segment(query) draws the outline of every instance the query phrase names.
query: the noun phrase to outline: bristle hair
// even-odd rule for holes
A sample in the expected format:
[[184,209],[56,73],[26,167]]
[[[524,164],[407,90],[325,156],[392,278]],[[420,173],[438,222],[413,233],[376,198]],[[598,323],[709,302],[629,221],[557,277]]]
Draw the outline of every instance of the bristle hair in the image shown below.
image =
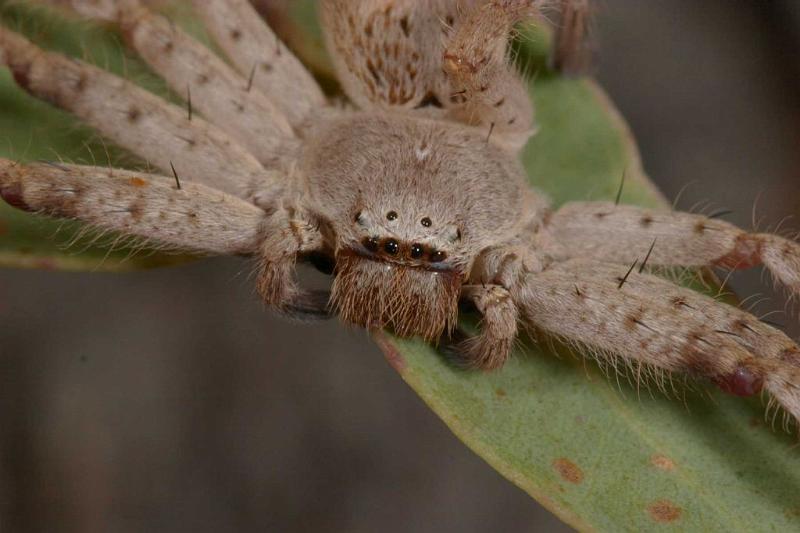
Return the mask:
[[337,271],[332,293],[332,302],[343,320],[369,329],[388,328],[401,337],[419,336],[427,340],[437,340],[445,331],[450,332],[456,323],[458,301],[461,285],[461,275],[453,271],[434,271],[367,259],[350,252],[337,253]]

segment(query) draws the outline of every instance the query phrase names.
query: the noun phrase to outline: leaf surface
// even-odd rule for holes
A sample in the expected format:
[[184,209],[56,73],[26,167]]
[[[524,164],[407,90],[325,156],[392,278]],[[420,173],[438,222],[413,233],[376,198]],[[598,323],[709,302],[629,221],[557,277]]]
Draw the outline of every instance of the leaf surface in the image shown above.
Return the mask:
[[[528,340],[501,371],[486,373],[453,369],[431,345],[383,334],[376,338],[392,366],[467,446],[567,523],[581,530],[618,531],[777,531],[800,530],[800,459],[789,435],[772,430],[764,420],[764,405],[757,399],[747,400],[726,395],[715,388],[694,383],[691,391],[675,381],[676,398],[638,388],[624,379],[606,378],[594,364]],[[603,91],[591,80],[562,78],[546,70],[547,36],[533,33],[525,40],[520,61],[533,67],[530,88],[540,129],[522,154],[531,185],[546,192],[557,205],[569,200],[614,200],[625,172],[622,202],[648,206],[666,206],[665,200],[645,175],[630,130]],[[311,0],[292,2],[292,15],[304,29],[313,21]],[[319,64],[323,51],[308,51]]]

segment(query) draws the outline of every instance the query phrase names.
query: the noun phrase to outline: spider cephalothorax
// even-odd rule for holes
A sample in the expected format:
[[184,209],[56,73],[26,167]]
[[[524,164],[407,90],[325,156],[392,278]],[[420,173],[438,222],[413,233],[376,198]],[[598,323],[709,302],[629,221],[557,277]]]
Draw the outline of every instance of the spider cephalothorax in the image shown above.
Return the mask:
[[[705,376],[730,393],[749,395],[765,388],[794,418],[800,418],[800,348],[784,334],[747,313],[649,274],[644,267],[725,267],[733,269],[762,265],[795,296],[800,294],[800,245],[777,235],[748,233],[716,218],[600,202],[574,202],[552,211],[546,198],[527,185],[517,154],[534,130],[533,109],[526,85],[508,60],[507,39],[517,21],[538,15],[542,0],[320,0],[322,22],[340,83],[356,109],[331,104],[299,61],[280,42],[246,0],[193,0],[193,4],[230,64],[136,0],[48,0],[89,17],[123,25],[123,37],[178,94],[192,94],[188,112],[92,65],[41,50],[17,33],[0,27],[0,61],[8,65],[18,83],[31,93],[73,113],[118,144],[146,159],[162,175],[66,164],[0,162],[0,196],[15,207],[44,214],[78,219],[100,230],[115,231],[177,249],[258,257],[258,290],[267,304],[292,315],[315,316],[338,312],[347,322],[433,340],[455,327],[459,302],[469,303],[483,316],[479,334],[452,347],[466,365],[487,369],[500,367],[507,359],[520,322],[629,365]],[[579,65],[585,0],[561,0],[567,15],[557,33],[554,66]],[[331,296],[302,290],[293,277],[296,261],[328,266],[334,277]]]

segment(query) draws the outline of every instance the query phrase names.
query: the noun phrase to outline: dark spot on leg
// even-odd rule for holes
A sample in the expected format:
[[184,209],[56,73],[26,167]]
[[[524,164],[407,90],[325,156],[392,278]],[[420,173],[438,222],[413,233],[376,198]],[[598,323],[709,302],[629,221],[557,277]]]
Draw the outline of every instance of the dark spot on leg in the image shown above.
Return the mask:
[[270,63],[266,62],[262,62],[261,65],[261,69],[266,72],[270,72],[273,70],[273,66]]
[[643,310],[640,309],[630,314],[625,317],[625,324],[626,328],[630,330],[635,328],[636,326],[641,324],[643,316]]
[[21,183],[17,182],[14,182],[0,187],[0,197],[11,206],[24,211],[33,211],[23,199],[23,193]]
[[238,29],[233,29],[230,33],[231,38],[235,41],[239,41],[242,37],[242,32]]
[[706,224],[702,221],[698,221],[694,226],[694,232],[698,234],[702,234],[704,233],[706,229]]
[[670,300],[672,305],[677,308],[684,307],[691,309],[696,309],[687,302],[685,297],[681,296],[675,296]]
[[648,215],[644,215],[640,220],[640,225],[643,227],[647,227],[651,226],[653,222],[653,218]]
[[513,125],[516,121],[516,117],[514,117],[509,120],[507,124],[509,125]]
[[195,139],[187,137],[178,136],[181,140],[185,141],[190,149],[193,148],[197,145],[197,141]]
[[134,123],[138,121],[141,117],[141,110],[135,106],[131,106],[128,110],[127,114],[127,118],[129,122]]
[[502,106],[505,102],[505,97],[503,97],[494,104],[494,108],[495,106],[496,108]]
[[163,49],[165,53],[171,53],[174,49],[174,44],[172,41],[168,41],[164,44]]
[[26,89],[30,87],[30,75],[31,63],[24,63],[22,64],[11,64],[10,66],[12,74],[17,84],[22,87]]
[[800,367],[800,350],[797,346],[792,346],[781,351],[779,358],[780,360],[796,366]]
[[410,28],[408,18],[409,17],[405,16],[404,17],[400,19],[399,23],[405,37],[408,38],[410,35]]
[[428,107],[443,108],[442,104],[438,97],[431,91],[428,91],[421,101],[414,109],[418,109]]
[[197,78],[197,82],[199,85],[203,85],[209,82],[210,80],[209,76],[205,74],[199,74]]
[[144,212],[143,205],[143,199],[140,197],[130,204],[127,209],[130,216],[133,221],[137,221],[141,220]]
[[369,60],[367,62],[367,68],[375,83],[379,86],[383,86],[383,81],[380,76],[380,75],[371,59]]

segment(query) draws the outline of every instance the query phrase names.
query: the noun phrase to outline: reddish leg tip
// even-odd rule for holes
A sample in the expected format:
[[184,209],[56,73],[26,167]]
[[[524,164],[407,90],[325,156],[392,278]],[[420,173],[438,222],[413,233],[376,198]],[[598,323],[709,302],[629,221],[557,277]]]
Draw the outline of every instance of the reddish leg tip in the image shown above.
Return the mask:
[[18,183],[11,183],[0,187],[0,197],[7,203],[13,207],[30,212],[30,207],[24,202],[21,184],[17,182]]
[[761,264],[761,255],[762,241],[757,235],[743,234],[736,239],[734,250],[715,261],[715,265],[723,268],[739,270],[751,268]]
[[730,374],[715,379],[716,384],[725,392],[738,396],[751,396],[760,392],[763,385],[763,379],[745,367],[738,367],[735,371]]

